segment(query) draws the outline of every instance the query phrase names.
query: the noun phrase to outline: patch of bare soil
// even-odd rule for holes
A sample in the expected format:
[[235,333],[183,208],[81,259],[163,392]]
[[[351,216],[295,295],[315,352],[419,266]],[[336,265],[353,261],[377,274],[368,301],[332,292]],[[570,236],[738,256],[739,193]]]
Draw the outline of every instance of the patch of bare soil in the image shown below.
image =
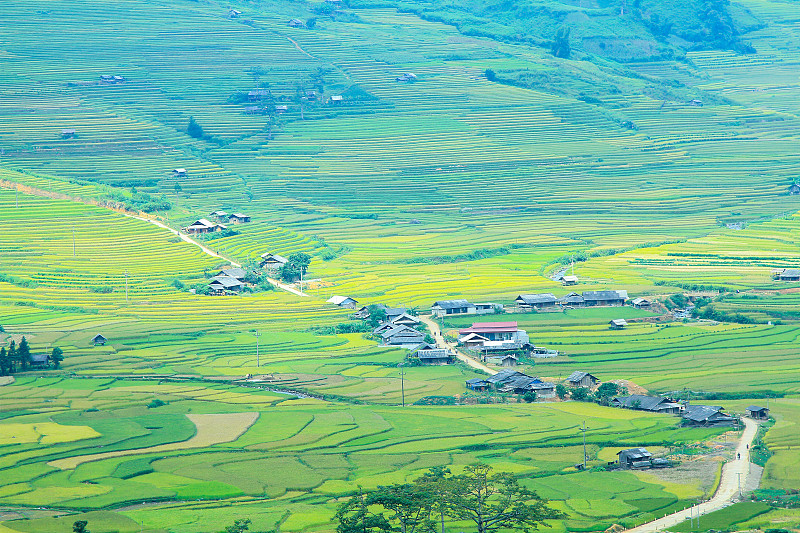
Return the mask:
[[722,458],[718,456],[704,456],[685,461],[673,468],[657,469],[648,470],[647,472],[664,481],[681,484],[696,484],[708,497],[710,491],[713,487],[722,462]]
[[616,384],[627,389],[629,394],[633,394],[646,395],[648,392],[648,390],[630,381],[622,379],[609,380],[611,382]]

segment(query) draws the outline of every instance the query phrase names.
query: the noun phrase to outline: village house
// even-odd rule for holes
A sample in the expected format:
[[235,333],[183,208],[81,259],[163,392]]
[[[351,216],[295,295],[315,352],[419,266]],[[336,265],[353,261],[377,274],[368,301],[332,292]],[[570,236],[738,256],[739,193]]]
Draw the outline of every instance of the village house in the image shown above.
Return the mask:
[[686,405],[684,410],[682,416],[686,425],[709,427],[729,426],[733,424],[735,418],[724,413],[722,406],[694,405]]
[[503,313],[503,305],[498,303],[487,302],[487,303],[475,303],[475,314],[481,315],[488,314]]
[[648,309],[651,307],[652,303],[650,300],[640,297],[639,297],[631,301],[634,308],[641,309]]
[[186,169],[184,168],[177,168],[172,170],[173,177],[187,177],[188,173]]
[[535,310],[550,309],[555,309],[557,305],[557,298],[553,294],[547,293],[539,294],[519,295],[515,300],[519,312],[530,312]]
[[669,398],[654,396],[638,395],[634,394],[626,397],[622,397],[614,398],[611,402],[611,406],[639,410],[661,413],[679,414],[683,411],[684,406],[678,402]]
[[555,384],[551,382],[547,382],[542,380],[511,369],[507,369],[501,371],[494,375],[474,381],[474,380],[467,381],[467,387],[473,390],[479,390],[473,387],[479,387],[482,391],[492,387],[497,391],[516,394],[524,394],[530,391],[535,392],[539,398],[550,398],[555,397]]
[[433,304],[431,308],[431,312],[434,317],[441,317],[455,315],[477,314],[475,305],[463,299],[438,301]]
[[788,193],[791,195],[796,195],[800,194],[800,184],[796,183],[793,183],[788,189]]
[[372,334],[375,335],[381,335],[385,332],[399,326],[388,321],[384,321],[378,326],[373,329]]
[[348,297],[335,295],[327,300],[327,302],[345,308],[356,309],[358,303],[355,299]]
[[181,229],[188,234],[197,234],[210,233],[227,229],[224,225],[213,223],[204,218],[202,218]]
[[793,282],[800,281],[800,269],[793,269],[785,268],[787,269],[782,269],[775,272],[774,277],[780,281]]
[[208,216],[213,217],[219,219],[227,220],[228,213],[226,211],[218,210],[213,212]]
[[284,266],[288,261],[287,259],[277,254],[267,252],[261,255],[261,260],[258,267],[265,269],[270,270],[276,270]]
[[380,334],[384,345],[401,346],[414,348],[424,341],[426,334],[407,326],[396,326]]
[[422,349],[415,349],[409,354],[409,358],[412,359],[416,358],[422,365],[442,365],[451,364],[455,356],[450,350],[438,348],[426,348]]
[[578,371],[574,371],[566,380],[567,385],[574,387],[582,387],[593,388],[601,381],[598,378],[586,372]]
[[332,95],[330,98],[330,102],[335,105],[341,104],[343,101],[343,96],[341,95]]
[[415,74],[411,73],[405,73],[400,76],[396,78],[396,81],[401,82],[408,82],[415,81],[417,80],[417,76]]
[[251,217],[247,215],[240,213],[234,213],[228,216],[228,220],[230,223],[237,224],[242,223],[246,223],[251,221]]
[[628,324],[626,320],[622,319],[612,319],[609,323],[609,329],[616,330],[620,330],[626,328]]
[[510,354],[503,354],[499,355],[496,355],[484,357],[484,362],[490,364],[497,366],[504,367],[513,367],[518,365],[518,359],[516,355]]
[[125,79],[123,76],[115,75],[113,78],[114,83],[121,83],[125,81]]
[[247,96],[250,101],[260,101],[265,98],[269,98],[271,95],[271,91],[268,89],[254,89],[249,91]]
[[475,333],[467,335],[460,339],[459,343],[466,348],[481,348],[488,339],[482,336]]
[[566,308],[576,308],[585,307],[587,304],[582,296],[575,292],[571,292],[558,300],[558,304]]
[[625,469],[638,468],[650,468],[651,464],[652,454],[644,448],[634,448],[625,450],[617,452],[618,458],[618,463],[620,467]]
[[109,83],[113,83],[114,76],[110,75],[101,75],[100,78],[101,82]]
[[241,11],[234,9],[229,9],[228,13],[228,17],[231,19],[238,18],[242,13]]
[[221,270],[216,276],[226,276],[242,281],[246,278],[247,272],[243,269],[239,267],[226,267]]
[[459,340],[471,334],[477,334],[485,338],[490,341],[509,341],[528,342],[528,337],[525,331],[518,329],[518,322],[484,322],[482,323],[474,323],[468,328],[459,329]]
[[49,365],[50,356],[45,353],[37,353],[35,354],[31,354],[30,359],[30,366],[33,368],[43,368]]
[[623,306],[625,302],[628,298],[628,294],[626,290],[606,290],[602,291],[584,291],[582,294],[584,300],[587,306]]
[[76,134],[76,130],[74,129],[62,129],[61,133],[61,137],[65,139],[69,138],[73,138]]
[[275,112],[278,114],[282,114],[287,112],[288,110],[288,105],[276,105],[275,108]]
[[288,25],[291,27],[296,28],[305,27],[305,23],[301,20],[296,18],[292,18],[294,19],[289,20]]
[[484,378],[490,385],[496,389],[498,389],[518,378],[526,376],[525,374],[514,370],[506,369],[508,370],[503,370],[491,376]]
[[[420,324],[420,319],[417,318],[404,312],[403,314],[393,316],[389,321],[391,324],[398,325],[402,325],[414,327]],[[388,319],[388,313],[387,316]]]
[[467,389],[480,392],[480,391],[484,391],[490,388],[491,384],[483,379],[479,378],[471,378],[473,379],[466,380],[465,384]]
[[750,417],[754,419],[765,420],[769,418],[769,409],[765,407],[752,405],[746,408],[747,414]]
[[224,275],[218,275],[211,280],[208,286],[209,292],[213,295],[220,295],[235,294],[240,292],[243,286],[243,283],[237,279]]
[[108,339],[101,334],[96,334],[91,340],[92,344],[96,346],[104,346]]
[[402,307],[392,308],[386,306],[382,304],[378,304],[378,307],[383,310],[386,315],[386,321],[392,321],[396,318],[402,315],[407,313],[406,308]]
[[703,103],[702,100],[698,99],[694,99],[690,101],[690,105],[696,107],[703,107]]
[[564,275],[566,276],[562,276],[561,280],[563,285],[566,286],[570,286],[577,285],[579,280],[577,276],[573,275]]

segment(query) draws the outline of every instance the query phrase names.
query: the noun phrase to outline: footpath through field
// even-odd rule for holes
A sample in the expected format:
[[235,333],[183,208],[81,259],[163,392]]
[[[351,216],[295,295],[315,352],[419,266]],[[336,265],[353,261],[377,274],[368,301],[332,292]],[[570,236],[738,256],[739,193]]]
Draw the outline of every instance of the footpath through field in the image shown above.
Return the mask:
[[[112,208],[96,200],[87,200],[79,197],[75,197],[64,194],[37,188],[7,180],[0,180],[0,187],[16,190],[24,193],[53,199],[70,201],[107,208],[112,210],[124,216],[151,223],[176,235],[184,241],[198,247],[206,254],[223,260],[229,262],[232,266],[241,267],[240,264],[215,252],[201,243],[155,219],[148,217],[134,214],[124,209],[118,208]],[[296,295],[304,297],[310,296],[288,285],[282,283],[272,278],[267,278],[269,283],[281,289]]]
[[437,347],[452,350],[456,353],[457,358],[473,368],[486,372],[491,375],[495,374],[498,372],[490,368],[470,357],[460,352],[453,343],[447,343],[443,337],[439,327],[430,315],[421,316],[420,314],[419,318],[429,329],[436,342]]
[[719,486],[713,497],[709,500],[685,510],[679,511],[648,523],[638,526],[627,531],[631,533],[654,533],[668,529],[688,519],[690,515],[699,516],[725,508],[739,497],[739,488],[745,489],[750,472],[749,449],[757,433],[758,425],[753,419],[743,419],[745,427],[735,452],[734,459],[724,465]]

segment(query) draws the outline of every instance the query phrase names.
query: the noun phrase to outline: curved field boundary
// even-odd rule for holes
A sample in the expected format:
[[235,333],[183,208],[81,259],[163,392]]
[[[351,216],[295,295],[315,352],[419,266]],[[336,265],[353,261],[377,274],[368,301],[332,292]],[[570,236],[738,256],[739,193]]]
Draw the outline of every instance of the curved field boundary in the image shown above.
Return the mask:
[[145,448],[107,452],[66,458],[48,462],[48,465],[64,470],[73,469],[84,463],[108,458],[198,448],[204,448],[216,444],[231,442],[237,439],[255,423],[259,416],[257,412],[250,413],[208,414],[189,414],[185,415],[196,425],[197,432],[193,437],[185,441],[154,446]]

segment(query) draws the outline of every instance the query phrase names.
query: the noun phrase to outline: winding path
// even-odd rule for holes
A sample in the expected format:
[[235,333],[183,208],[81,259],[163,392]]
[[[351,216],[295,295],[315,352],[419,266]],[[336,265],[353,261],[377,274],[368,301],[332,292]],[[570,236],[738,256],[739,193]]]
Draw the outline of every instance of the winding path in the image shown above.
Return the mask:
[[755,438],[759,426],[754,420],[743,418],[745,427],[736,450],[736,457],[724,465],[719,486],[713,497],[707,501],[692,507],[628,530],[631,533],[655,533],[667,529],[687,520],[690,515],[699,516],[725,508],[733,502],[738,500],[740,483],[743,489],[746,485],[750,471],[749,448]]
[[447,349],[454,351],[458,359],[465,363],[469,366],[492,375],[496,374],[498,371],[490,368],[470,357],[460,352],[454,344],[446,342],[442,335],[439,327],[430,315],[420,315],[419,318],[429,329],[436,342],[437,347]]

